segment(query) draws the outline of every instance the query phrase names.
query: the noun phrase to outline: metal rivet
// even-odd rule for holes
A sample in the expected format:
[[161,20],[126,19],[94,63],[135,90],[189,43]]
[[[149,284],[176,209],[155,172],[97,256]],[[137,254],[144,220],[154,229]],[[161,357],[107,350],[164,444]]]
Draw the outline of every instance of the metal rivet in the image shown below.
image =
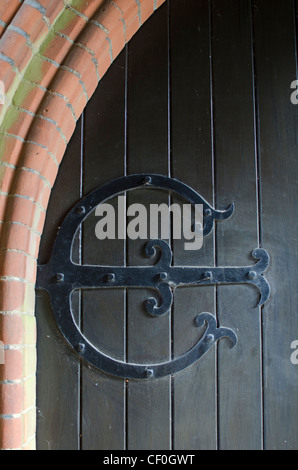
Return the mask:
[[150,176],[146,176],[144,179],[144,184],[148,184],[147,185],[152,183],[152,178]]
[[75,211],[77,215],[81,215],[85,214],[86,210],[85,207],[81,206],[77,208],[76,209]]
[[80,343],[75,346],[75,350],[80,353],[83,353],[85,349],[85,345],[84,343]]
[[255,271],[252,271],[248,272],[247,276],[249,280],[255,280],[257,277],[257,273]]
[[153,369],[146,369],[144,374],[146,378],[152,378],[154,376],[154,372]]
[[203,275],[203,279],[206,280],[212,280],[213,277],[212,272],[208,271],[206,271]]
[[204,210],[204,215],[208,217],[211,216],[212,212],[210,208],[208,208]]
[[64,274],[60,273],[57,273],[54,277],[55,282],[58,283],[63,282],[64,280]]
[[206,338],[208,342],[213,342],[215,338],[213,334],[208,334]]
[[112,283],[115,282],[115,278],[116,278],[114,273],[107,273],[109,274],[105,275],[104,280],[104,282],[108,283]]
[[158,279],[161,281],[165,281],[168,277],[168,274],[166,272],[163,272],[159,273]]

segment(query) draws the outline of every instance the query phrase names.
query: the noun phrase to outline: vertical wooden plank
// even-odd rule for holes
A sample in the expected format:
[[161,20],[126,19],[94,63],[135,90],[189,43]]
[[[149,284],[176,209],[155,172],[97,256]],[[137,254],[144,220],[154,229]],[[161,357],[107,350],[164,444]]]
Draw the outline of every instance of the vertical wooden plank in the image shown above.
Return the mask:
[[[165,4],[142,28],[129,45],[128,92],[128,174],[148,172],[168,174],[167,156],[168,152],[167,126],[168,122],[168,103],[167,96],[168,90],[167,59],[167,8]],[[169,449],[171,436],[170,425],[170,377],[164,379],[140,382],[129,381],[127,388],[127,449]],[[129,362],[153,363],[169,359],[170,343],[170,315],[158,318],[150,317],[143,307],[144,301],[153,293],[142,289],[138,290],[128,289],[127,346],[127,358]],[[153,190],[141,190],[129,194],[128,204],[141,203],[148,209],[150,203],[168,203],[168,196],[162,192]],[[144,257],[144,248],[145,240],[128,241],[128,265],[140,265],[149,263]]]
[[295,18],[294,16],[295,25],[295,29],[294,33],[296,38],[296,47],[295,45],[296,51],[296,68],[297,70],[296,77],[298,80],[298,0],[295,0],[294,7],[294,12]]
[[[243,266],[255,263],[250,253],[258,246],[258,229],[254,126],[254,91],[251,34],[251,6],[249,0],[219,0],[213,2],[212,16],[213,30],[213,50],[216,166],[216,202],[218,207],[225,207],[234,201],[235,213],[231,219],[217,225],[217,265],[222,266]],[[258,303],[258,293],[252,286],[223,286],[218,288],[218,319],[220,324],[234,329],[238,337],[238,346],[231,351],[228,341],[221,341],[218,350],[218,379],[219,449],[249,450],[262,448],[262,389],[261,366],[260,309],[255,307]]]
[[[52,315],[49,299],[45,292],[37,291],[36,298],[37,342],[37,450],[79,450],[80,410],[79,362],[76,356],[65,342],[59,332],[55,321]],[[80,197],[81,149],[81,121],[79,121],[74,134],[70,142],[63,160],[50,198],[45,225],[40,247],[38,263],[42,264],[48,262],[58,228],[67,212]]]
[[296,74],[296,79],[298,79],[298,0],[295,0],[294,8],[294,12],[295,18],[294,17],[295,23],[295,31],[294,33],[296,37],[296,67],[297,71]]
[[[195,189],[213,205],[213,168],[210,93],[210,57],[209,2],[202,0],[190,0],[184,3],[182,9],[180,0],[172,0],[170,6],[171,88],[171,128],[172,176],[180,179]],[[211,350],[207,355],[189,369],[174,376],[174,402],[173,406],[174,432],[174,448],[187,450],[216,449],[216,376],[215,351]],[[194,319],[197,314],[205,311],[215,314],[214,287],[195,288],[179,288],[175,292],[173,315],[173,337],[174,343],[173,352],[174,356],[179,356],[197,342],[202,332],[194,327]],[[175,265],[214,266],[213,234],[203,240],[205,241],[200,251],[184,251],[184,240],[173,242]],[[174,196],[173,202],[178,202]]]
[[289,0],[271,2],[267,0],[257,1],[253,0],[258,107],[259,113],[259,145],[262,199],[262,243],[271,255],[271,266],[268,275],[272,290],[271,300],[264,309],[264,402],[265,448],[278,450],[285,449],[296,449],[298,437],[297,428],[298,414],[297,391],[297,367],[291,363],[291,343],[298,338],[297,295],[297,267],[298,263],[297,250],[297,154],[298,106],[291,103],[290,97],[292,92],[291,84],[297,77],[297,60],[295,48],[296,42],[294,22],[294,2]]
[[[112,179],[123,175],[124,167],[124,127],[125,105],[125,50],[113,64],[95,92],[86,109],[84,151],[84,176],[83,180],[84,194]],[[82,450],[112,450],[125,448],[125,380],[113,378],[83,364],[82,378]],[[82,295],[82,330],[95,346],[110,356],[123,360],[125,355],[125,297],[122,289],[94,289],[84,291]],[[97,240],[95,233],[95,227],[98,220],[93,213],[89,215],[83,225],[83,251],[82,260],[83,264],[108,265],[123,265],[124,257],[124,242],[120,240]],[[114,204],[118,201],[108,201]]]

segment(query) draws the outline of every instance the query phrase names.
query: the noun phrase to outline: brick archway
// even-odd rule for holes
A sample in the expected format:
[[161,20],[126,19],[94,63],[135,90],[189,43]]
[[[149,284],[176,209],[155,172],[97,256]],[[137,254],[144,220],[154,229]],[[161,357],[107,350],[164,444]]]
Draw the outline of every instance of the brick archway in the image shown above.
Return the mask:
[[140,27],[165,0],[2,0],[0,7],[0,81],[4,83],[5,98],[0,107],[0,291],[0,339],[4,344],[4,364],[0,364],[0,449],[35,449],[35,387],[36,347],[34,307],[35,298],[36,261],[49,197],[62,159],[79,117],[102,77],[125,45]]

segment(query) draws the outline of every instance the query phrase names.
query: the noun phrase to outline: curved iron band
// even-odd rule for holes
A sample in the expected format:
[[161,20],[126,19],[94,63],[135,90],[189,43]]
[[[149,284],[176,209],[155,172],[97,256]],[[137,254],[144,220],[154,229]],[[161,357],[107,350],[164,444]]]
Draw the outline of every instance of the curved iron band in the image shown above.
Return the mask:
[[123,177],[113,180],[94,190],[73,207],[64,220],[58,233],[55,241],[52,255],[59,259],[64,259],[67,252],[71,257],[71,244],[75,234],[79,226],[93,209],[94,209],[100,204],[107,201],[112,198],[125,192],[137,189],[147,188],[160,189],[172,191],[179,195],[193,205],[202,203],[204,212],[204,226],[203,235],[206,236],[212,231],[215,220],[221,221],[230,218],[234,210],[234,204],[231,204],[226,210],[220,211],[215,210],[212,206],[194,190],[180,181],[161,175],[138,174]]
[[200,327],[206,323],[207,327],[202,337],[195,346],[184,354],[170,361],[162,363],[147,365],[136,364],[119,361],[105,354],[93,346],[81,332],[72,317],[68,313],[69,298],[70,292],[63,296],[51,296],[53,310],[56,320],[65,339],[69,344],[79,355],[83,359],[93,366],[105,373],[118,377],[137,380],[159,378],[175,374],[185,369],[193,364],[206,354],[215,343],[222,338],[228,338],[231,342],[233,348],[237,343],[237,336],[233,331],[227,328],[218,328],[215,317],[209,313],[204,313],[197,315],[195,322],[195,326]]

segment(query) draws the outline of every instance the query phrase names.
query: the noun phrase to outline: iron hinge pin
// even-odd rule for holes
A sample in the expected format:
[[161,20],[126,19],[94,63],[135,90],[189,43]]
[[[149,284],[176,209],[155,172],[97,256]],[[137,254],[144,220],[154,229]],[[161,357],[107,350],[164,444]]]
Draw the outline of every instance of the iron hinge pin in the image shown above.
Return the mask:
[[56,283],[60,283],[64,281],[64,274],[62,273],[57,273],[56,275],[55,273],[54,280]]

